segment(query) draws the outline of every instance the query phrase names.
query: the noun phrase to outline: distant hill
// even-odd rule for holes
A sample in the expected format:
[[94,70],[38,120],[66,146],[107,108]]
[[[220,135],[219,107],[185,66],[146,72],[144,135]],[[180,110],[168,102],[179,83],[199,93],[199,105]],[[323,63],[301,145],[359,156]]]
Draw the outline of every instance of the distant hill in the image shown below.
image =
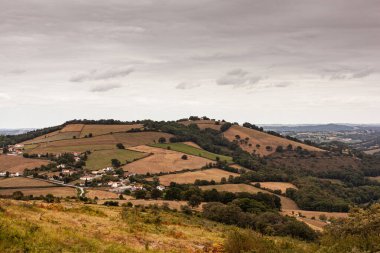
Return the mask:
[[343,131],[348,131],[358,129],[358,126],[353,125],[335,124],[323,124],[321,125],[262,125],[262,127],[266,130],[270,131],[283,132],[324,132]]
[[21,129],[0,129],[0,135],[16,135],[26,133],[35,129],[30,128],[23,128]]

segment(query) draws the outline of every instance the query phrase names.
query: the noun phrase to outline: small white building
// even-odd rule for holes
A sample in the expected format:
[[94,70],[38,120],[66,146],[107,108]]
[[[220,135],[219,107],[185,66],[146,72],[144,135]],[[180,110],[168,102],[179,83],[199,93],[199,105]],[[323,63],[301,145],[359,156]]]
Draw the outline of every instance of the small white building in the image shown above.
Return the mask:
[[160,185],[155,188],[161,191],[165,190],[165,186]]

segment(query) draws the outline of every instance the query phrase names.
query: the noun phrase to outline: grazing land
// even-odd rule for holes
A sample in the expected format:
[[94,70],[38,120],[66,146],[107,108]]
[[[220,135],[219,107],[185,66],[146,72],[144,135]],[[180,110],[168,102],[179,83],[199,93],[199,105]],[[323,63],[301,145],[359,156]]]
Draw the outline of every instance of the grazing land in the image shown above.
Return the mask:
[[20,177],[16,177],[14,178],[0,179],[0,195],[11,195],[17,191],[21,191],[25,195],[30,195],[37,196],[51,194],[58,197],[74,197],[78,194],[75,188],[61,186],[53,184],[48,182],[32,179]]
[[59,132],[81,132],[83,128],[86,125],[82,124],[70,124],[66,126]]
[[101,200],[104,199],[117,199],[119,198],[119,194],[105,190],[95,189],[96,188],[92,189],[86,189],[85,197],[86,195],[86,197],[94,199],[96,197]]
[[290,144],[295,148],[299,146],[309,151],[324,151],[318,148],[279,137],[272,135],[256,130],[235,125],[232,125],[225,133],[224,131],[224,136],[231,141],[237,140],[236,136],[240,136],[238,142],[242,149],[248,152],[257,154],[263,156],[269,155],[275,152],[276,148],[279,146],[283,146],[284,149]]
[[192,155],[197,156],[203,157],[212,160],[217,160],[218,156],[221,161],[225,161],[230,163],[232,162],[232,158],[227,156],[220,155],[213,153],[209,152],[205,150],[193,147],[194,146],[187,145],[183,143],[167,143],[169,144],[163,143],[165,144],[153,144],[150,146],[166,149],[170,148],[172,150]]
[[56,141],[47,143],[42,143],[27,152],[34,154],[52,153],[75,152],[84,152],[88,150],[91,151],[107,149],[114,149],[117,143],[122,143],[126,147],[148,144],[152,144],[158,141],[159,137],[169,138],[173,136],[170,134],[155,132],[139,132],[135,133],[118,133],[96,136],[89,138],[72,139]]
[[222,122],[218,122],[210,120],[199,120],[193,121],[189,120],[187,121],[182,121],[178,123],[180,123],[187,126],[191,124],[196,124],[199,128],[203,130],[203,129],[210,128],[219,131],[221,126],[224,123]]
[[4,172],[7,171],[11,173],[17,173],[15,172],[22,173],[26,168],[31,169],[32,169],[36,167],[40,167],[40,166],[49,164],[49,161],[38,159],[33,159],[25,158],[18,156],[4,155],[0,155],[0,172]]
[[62,132],[56,131],[58,132],[54,132],[48,135],[43,135],[45,136],[35,138],[31,140],[21,143],[23,144],[31,144],[46,143],[58,141],[63,140],[68,140],[76,138],[79,138],[80,132]]
[[196,148],[201,149],[202,149],[199,145],[193,142],[189,141],[187,142],[182,142],[182,143]]
[[[273,191],[276,190],[281,190],[282,193],[285,193],[286,191],[286,189],[290,188],[294,189],[298,189],[296,186],[290,183],[284,182],[256,182],[259,183],[262,188],[268,189]],[[254,182],[251,184],[255,184],[255,182]]]
[[118,159],[122,164],[126,163],[127,160],[128,163],[142,158],[148,156],[149,154],[132,150],[124,149],[113,149],[109,150],[100,150],[92,152],[88,157],[86,161],[86,168],[89,169],[101,169],[103,168],[112,166],[111,161],[113,159]]
[[239,175],[240,174],[224,171],[225,170],[215,169],[207,169],[205,170],[198,171],[192,172],[188,172],[175,174],[171,174],[162,176],[159,177],[160,183],[166,186],[170,184],[171,182],[175,182],[181,184],[193,184],[197,179],[202,180],[206,180],[210,181],[213,180],[217,182],[220,182],[223,177],[227,178],[231,175],[235,177]]
[[147,157],[123,166],[124,171],[127,171],[131,173],[144,174],[149,173],[153,174],[163,172],[170,172],[179,171],[187,169],[199,169],[213,161],[201,157],[189,155],[186,160],[182,159],[183,153],[181,153],[176,151],[142,145],[144,146],[131,147],[129,149],[140,152],[148,153],[153,154]]
[[85,125],[82,130],[80,136],[81,137],[87,136],[91,133],[94,136],[96,136],[110,133],[125,132],[134,128],[137,129],[142,129],[144,125],[140,124],[120,125],[101,125],[95,124],[97,125]]

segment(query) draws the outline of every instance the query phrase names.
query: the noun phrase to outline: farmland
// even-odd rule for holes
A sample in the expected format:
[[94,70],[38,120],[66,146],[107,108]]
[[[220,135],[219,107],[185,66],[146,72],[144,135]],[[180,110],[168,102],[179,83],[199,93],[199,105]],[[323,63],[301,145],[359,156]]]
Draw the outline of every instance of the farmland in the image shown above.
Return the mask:
[[191,124],[195,124],[201,129],[212,128],[210,129],[218,130],[219,132],[221,125],[224,123],[222,122],[218,122],[210,120],[200,120],[192,121],[188,120],[190,121],[182,121],[178,123],[180,123],[187,126]]
[[218,169],[208,169],[204,170],[198,171],[173,174],[165,175],[159,177],[160,183],[166,186],[170,184],[170,182],[175,182],[181,184],[193,184],[197,179],[202,180],[209,180],[207,181],[215,180],[216,182],[220,182],[223,177],[227,178],[231,175],[234,176],[238,176],[238,174]]
[[192,155],[197,156],[203,157],[215,161],[219,157],[221,161],[232,162],[232,158],[231,157],[215,154],[202,149],[197,148],[183,143],[170,143],[166,144],[153,144],[150,146],[166,149],[168,149],[168,147],[172,150]]
[[186,169],[199,169],[212,161],[210,160],[196,156],[188,155],[188,158],[186,160],[182,159],[183,153],[178,152],[171,150],[142,145],[142,146],[128,148],[135,151],[147,153],[151,153],[152,155],[129,164],[123,166],[123,169],[131,173],[144,174],[149,173],[154,173],[180,171]]
[[24,158],[19,156],[1,155],[0,156],[0,172],[7,171],[11,173],[15,173],[17,172],[22,173],[26,168],[31,169],[36,167],[40,167],[40,166],[49,164],[49,161],[38,159],[34,159]]
[[77,195],[76,189],[68,187],[61,186],[46,182],[38,180],[19,177],[14,178],[0,179],[0,195],[12,195],[13,192],[17,191],[21,191],[25,195],[30,195],[37,196],[51,194],[58,197],[64,197],[71,196],[73,197]]
[[111,165],[111,159],[117,159],[122,162],[120,163],[125,163],[126,161],[131,162],[135,160],[140,159],[148,155],[147,153],[144,153],[136,151],[125,149],[112,149],[110,150],[100,150],[92,152],[88,157],[87,161],[86,162],[86,168],[89,169],[99,169],[112,166]]
[[113,149],[117,143],[123,143],[123,145],[127,147],[153,143],[158,141],[159,138],[162,137],[170,138],[172,135],[164,133],[154,132],[138,132],[136,133],[118,133],[96,136],[89,138],[72,139],[62,140],[46,143],[40,143],[38,147],[35,147],[29,151],[31,154],[48,153],[78,152],[84,152],[88,150],[90,151],[106,149]]
[[298,146],[310,151],[322,151],[321,149],[311,146],[293,141],[283,138],[272,135],[256,130],[235,125],[232,125],[225,133],[224,131],[224,136],[231,141],[237,140],[236,135],[239,139],[239,144],[243,150],[251,153],[255,153],[262,156],[265,155],[269,155],[275,152],[275,151],[278,146],[282,146],[285,148],[290,144],[295,148]]
[[[279,190],[283,193],[285,193],[287,188],[298,189],[296,186],[290,183],[284,182],[256,182],[259,183],[262,188],[268,189],[273,191],[278,190]],[[251,184],[255,184],[254,182]]]
[[84,125],[84,126],[80,134],[80,137],[88,136],[90,133],[94,136],[96,136],[110,133],[125,132],[134,128],[137,129],[141,129],[143,126],[140,124],[132,124],[128,125]]

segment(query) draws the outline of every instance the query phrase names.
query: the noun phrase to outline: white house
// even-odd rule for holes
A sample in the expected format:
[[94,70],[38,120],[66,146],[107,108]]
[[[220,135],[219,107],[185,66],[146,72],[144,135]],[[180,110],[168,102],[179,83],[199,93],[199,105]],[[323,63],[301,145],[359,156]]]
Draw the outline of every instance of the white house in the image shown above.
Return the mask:
[[165,187],[161,185],[160,185],[155,188],[161,191],[165,190]]

